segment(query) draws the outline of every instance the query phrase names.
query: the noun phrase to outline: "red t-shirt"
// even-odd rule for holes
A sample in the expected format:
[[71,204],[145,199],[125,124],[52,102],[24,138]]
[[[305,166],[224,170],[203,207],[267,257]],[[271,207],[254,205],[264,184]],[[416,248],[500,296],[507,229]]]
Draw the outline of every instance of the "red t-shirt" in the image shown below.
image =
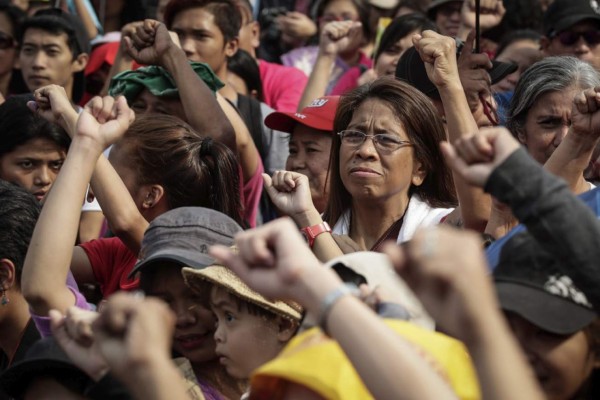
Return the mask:
[[128,279],[128,275],[132,270],[137,261],[137,256],[127,248],[127,246],[118,238],[102,238],[81,244],[80,246],[86,253],[89,259],[96,280],[99,284],[104,298],[108,297],[113,293],[120,290],[129,291],[138,289],[139,285],[139,279]]

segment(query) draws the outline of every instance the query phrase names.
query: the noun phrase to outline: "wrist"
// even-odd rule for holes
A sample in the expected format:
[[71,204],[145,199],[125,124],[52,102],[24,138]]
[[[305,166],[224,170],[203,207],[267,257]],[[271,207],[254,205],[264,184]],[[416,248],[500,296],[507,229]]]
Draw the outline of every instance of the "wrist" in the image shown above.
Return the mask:
[[173,75],[173,72],[182,62],[187,63],[188,61],[183,50],[173,44],[160,56],[160,65]]
[[343,283],[337,275],[330,269],[326,268],[319,264],[315,269],[311,268],[309,273],[303,275],[299,282],[300,286],[300,291],[302,294],[298,300],[305,307],[306,311],[320,319],[323,303],[328,294],[341,287],[343,287]]
[[311,209],[294,214],[292,218],[297,225],[300,229],[320,224],[324,221],[318,211],[313,207]]
[[103,152],[105,148],[104,144],[99,142],[93,138],[85,136],[75,135],[69,147],[69,152],[75,150],[79,152],[84,153],[88,156],[95,156],[99,157]]

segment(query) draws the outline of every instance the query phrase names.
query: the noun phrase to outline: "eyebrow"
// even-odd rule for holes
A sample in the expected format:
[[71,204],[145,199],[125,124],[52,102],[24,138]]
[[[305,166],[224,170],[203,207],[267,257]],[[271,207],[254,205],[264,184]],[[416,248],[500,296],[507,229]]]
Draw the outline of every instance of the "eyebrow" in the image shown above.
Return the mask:
[[217,302],[213,302],[211,299],[210,304],[212,309],[213,308],[222,309],[227,306],[231,306],[231,302],[230,302],[226,300],[221,300]]

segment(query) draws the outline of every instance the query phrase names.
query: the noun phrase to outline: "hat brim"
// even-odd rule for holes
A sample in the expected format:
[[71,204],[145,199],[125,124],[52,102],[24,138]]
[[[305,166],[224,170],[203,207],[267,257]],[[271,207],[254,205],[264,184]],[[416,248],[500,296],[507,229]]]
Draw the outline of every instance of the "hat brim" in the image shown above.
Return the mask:
[[549,27],[546,33],[548,35],[554,32],[558,33],[565,30],[578,23],[585,20],[591,20],[595,21],[600,22],[600,15],[596,15],[587,13],[588,14],[577,14],[571,15],[565,18],[560,21],[553,27]]
[[27,360],[21,362],[4,371],[0,376],[0,386],[9,396],[17,398],[21,396],[29,382],[37,377],[47,374],[64,376],[68,376],[73,379],[79,379],[83,382],[90,380],[85,373],[72,364],[61,360],[51,359],[34,358]]
[[501,308],[506,311],[514,312],[534,325],[548,332],[560,335],[570,335],[584,328],[594,321],[597,317],[594,311],[578,305],[570,301],[548,293],[540,289],[524,285],[520,283],[503,281],[496,281],[495,285]]
[[308,116],[304,118],[297,116],[304,114],[296,113],[274,112],[266,117],[264,121],[265,124],[268,128],[291,134],[298,123],[313,129],[330,132],[333,128],[331,119],[320,118],[320,117],[313,115]]
[[137,273],[144,269],[162,262],[175,262],[194,269],[201,269],[213,264],[217,261],[206,254],[196,251],[192,251],[180,249],[175,250],[171,249],[164,249],[141,261],[136,264],[129,275],[130,279]]

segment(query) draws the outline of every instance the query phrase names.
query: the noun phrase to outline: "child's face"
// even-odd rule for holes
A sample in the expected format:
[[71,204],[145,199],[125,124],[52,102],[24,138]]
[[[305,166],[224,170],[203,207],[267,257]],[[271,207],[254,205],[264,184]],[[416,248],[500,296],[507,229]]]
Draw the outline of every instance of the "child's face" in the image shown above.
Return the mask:
[[593,369],[599,366],[595,356],[591,351],[588,338],[583,330],[571,335],[558,335],[542,330],[516,314],[508,313],[507,317],[513,332],[519,341],[538,380],[548,399],[557,400],[570,399],[589,377]]
[[216,352],[220,362],[226,369],[228,374],[237,379],[247,379],[255,369],[274,358],[279,352],[283,344],[279,339],[278,319],[269,320],[257,315],[250,314],[245,306],[239,307],[230,294],[222,288],[213,287],[211,291],[211,307],[217,319],[217,326],[214,336],[216,343]]
[[207,304],[186,286],[181,273],[181,268],[177,266],[161,266],[155,271],[147,295],[156,296],[167,303],[176,316],[176,323],[173,341],[173,348],[193,364],[201,364],[215,359],[214,326],[214,318]]

